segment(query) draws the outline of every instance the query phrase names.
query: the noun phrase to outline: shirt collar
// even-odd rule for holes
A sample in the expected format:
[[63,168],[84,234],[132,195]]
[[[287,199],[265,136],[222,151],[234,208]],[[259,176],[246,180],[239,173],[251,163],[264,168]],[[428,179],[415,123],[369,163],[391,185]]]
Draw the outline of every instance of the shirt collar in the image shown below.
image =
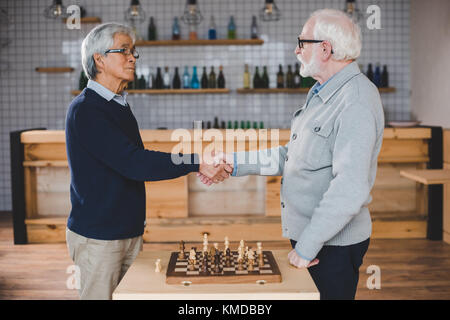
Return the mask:
[[317,94],[323,101],[325,103],[333,96],[335,92],[339,90],[345,83],[355,76],[361,73],[358,65],[355,60],[341,70],[335,74],[333,76],[320,86],[320,91],[317,92]]
[[122,98],[124,101],[126,105],[126,100],[128,93],[129,92],[123,91],[122,95],[117,94],[108,89],[99,83],[93,80],[89,79],[88,81],[87,88],[94,90],[97,93],[101,96],[108,101],[110,101],[115,98]]

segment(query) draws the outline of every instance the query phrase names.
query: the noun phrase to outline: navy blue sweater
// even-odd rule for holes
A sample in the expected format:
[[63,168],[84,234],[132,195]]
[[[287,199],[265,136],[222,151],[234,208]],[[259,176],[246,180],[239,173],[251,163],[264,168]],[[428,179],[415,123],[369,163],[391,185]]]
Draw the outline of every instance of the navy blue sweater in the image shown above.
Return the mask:
[[85,237],[104,240],[114,240],[135,237],[143,234],[145,223],[146,198],[144,181],[153,181],[176,178],[199,170],[198,154],[189,155],[190,164],[174,164],[171,158],[171,154],[144,149],[136,120],[129,107],[125,107],[114,101],[107,101],[91,89],[85,89],[70,104],[66,119],[66,146],[71,177],[70,194],[72,207],[68,221],[68,228]]

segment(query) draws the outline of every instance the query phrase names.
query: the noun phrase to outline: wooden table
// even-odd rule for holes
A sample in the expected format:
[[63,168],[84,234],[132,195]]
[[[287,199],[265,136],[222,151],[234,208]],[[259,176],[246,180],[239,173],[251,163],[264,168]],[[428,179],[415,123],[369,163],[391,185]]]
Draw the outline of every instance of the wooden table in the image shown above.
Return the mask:
[[425,184],[425,185],[444,184],[450,183],[450,169],[424,169],[420,170],[414,170],[400,171],[400,175],[406,178]]
[[[114,292],[113,299],[118,300],[140,299],[151,300],[314,300],[319,299],[320,295],[307,269],[298,269],[288,264],[287,255],[289,250],[274,250],[273,253],[280,269],[282,276],[282,283],[267,283],[263,285],[254,283],[238,284],[193,284],[189,286],[165,284],[165,275],[170,255],[169,251],[142,251],[138,256]],[[155,260],[160,258],[162,268],[160,273],[155,273]]]
[[428,186],[428,192],[430,192],[433,187],[433,196],[429,196],[428,203],[427,238],[431,240],[443,240],[443,203],[444,199],[443,198],[444,186],[450,186],[450,169],[422,169],[420,170],[414,170],[400,171],[400,175],[404,177]]

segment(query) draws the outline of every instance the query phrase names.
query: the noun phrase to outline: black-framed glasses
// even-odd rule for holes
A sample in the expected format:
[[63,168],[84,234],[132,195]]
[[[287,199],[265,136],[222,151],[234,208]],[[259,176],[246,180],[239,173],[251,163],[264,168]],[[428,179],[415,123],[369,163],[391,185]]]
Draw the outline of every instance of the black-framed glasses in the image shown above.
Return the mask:
[[[324,40],[317,40],[303,39],[297,38],[298,42],[298,47],[301,49],[305,48],[304,47],[304,43],[320,43],[326,41]],[[331,54],[333,54],[334,53],[332,49],[331,50]]]
[[137,50],[135,48],[131,49],[127,48],[124,48],[120,49],[107,49],[109,50],[105,51],[105,54],[110,53],[121,53],[125,55],[126,56],[131,55],[129,54],[133,55],[133,57],[137,59],[139,58],[139,54]]

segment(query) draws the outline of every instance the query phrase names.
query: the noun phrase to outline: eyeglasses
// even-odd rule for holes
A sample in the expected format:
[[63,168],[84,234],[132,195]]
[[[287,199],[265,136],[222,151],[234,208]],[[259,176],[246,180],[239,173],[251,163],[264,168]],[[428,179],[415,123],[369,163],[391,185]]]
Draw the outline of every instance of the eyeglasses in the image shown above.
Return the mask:
[[135,48],[131,49],[127,48],[122,48],[124,49],[107,49],[109,50],[105,51],[105,54],[110,53],[121,53],[126,56],[131,55],[129,54],[133,55],[133,57],[137,59],[139,58],[139,54],[137,50]]
[[[309,40],[297,38],[298,42],[298,47],[301,49],[305,48],[304,47],[304,43],[320,43],[325,41],[327,40]],[[334,53],[332,49],[331,50],[331,54],[333,54]]]

